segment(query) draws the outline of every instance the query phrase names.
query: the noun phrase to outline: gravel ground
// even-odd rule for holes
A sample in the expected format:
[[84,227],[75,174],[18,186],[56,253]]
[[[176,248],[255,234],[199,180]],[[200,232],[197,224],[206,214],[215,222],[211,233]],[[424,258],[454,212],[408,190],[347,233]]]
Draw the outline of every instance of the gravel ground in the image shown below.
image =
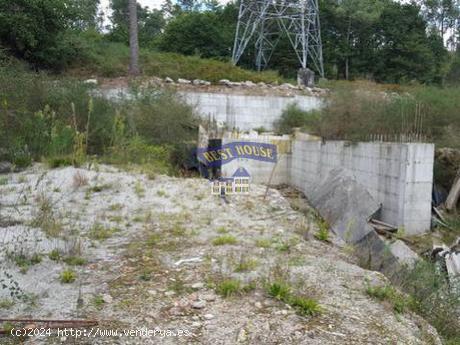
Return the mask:
[[[211,194],[207,180],[191,178],[187,179],[158,176],[154,178],[101,165],[86,169],[66,168],[47,170],[39,164],[23,172],[0,176],[0,277],[5,285],[0,291],[0,318],[95,319],[104,332],[138,329],[161,330],[156,337],[100,336],[75,338],[71,336],[34,337],[25,341],[29,344],[441,344],[435,330],[420,317],[411,313],[396,314],[390,305],[372,298],[365,293],[368,285],[383,285],[389,281],[380,273],[364,270],[356,265],[346,247],[335,245],[332,237],[330,242],[317,241],[313,236],[318,230],[315,214],[308,206],[299,211],[297,199],[286,199],[279,190],[269,189],[266,199],[264,186],[253,185],[250,196],[230,196],[226,202]],[[275,281],[282,281],[290,288],[290,295],[318,302],[320,312],[305,316],[291,303],[270,296],[267,287]],[[19,300],[9,298],[15,281],[19,287]],[[16,343],[18,339],[3,337],[0,344]],[[68,282],[62,277],[67,270]]]

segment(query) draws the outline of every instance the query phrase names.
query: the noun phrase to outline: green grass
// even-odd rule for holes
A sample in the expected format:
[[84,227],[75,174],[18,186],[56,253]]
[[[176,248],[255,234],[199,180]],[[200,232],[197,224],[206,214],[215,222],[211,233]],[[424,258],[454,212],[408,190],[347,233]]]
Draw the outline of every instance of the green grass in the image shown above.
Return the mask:
[[9,253],[8,252],[7,257],[15,263],[20,269],[21,273],[26,273],[31,266],[38,264],[42,261],[42,258],[40,254],[35,253],[30,256],[27,255],[22,253],[18,254]]
[[395,312],[400,313],[405,312],[408,308],[410,303],[410,299],[405,297],[403,294],[398,291],[393,287],[389,285],[385,285],[383,286],[374,286],[376,287],[367,286],[366,292],[369,296],[377,299],[381,301],[387,301],[392,307]]
[[67,284],[72,283],[76,280],[77,276],[76,274],[73,270],[67,269],[60,273],[60,282],[64,284]]
[[234,236],[230,235],[223,235],[216,238],[212,241],[212,244],[216,246],[227,245],[234,245],[237,243],[237,239]]
[[59,250],[57,249],[53,249],[48,255],[49,259],[53,261],[60,261],[61,257],[61,254]]
[[96,240],[103,241],[111,237],[117,232],[119,232],[118,228],[105,227],[105,226],[99,223],[94,223],[90,230],[88,234],[89,238]]
[[81,266],[86,265],[87,261],[86,259],[79,256],[70,256],[63,259],[63,261],[67,264],[71,266]]
[[95,296],[94,296],[91,302],[94,307],[98,309],[102,309],[102,308],[105,303],[105,302],[102,296],[101,295],[97,295]]
[[0,186],[3,185],[7,185],[9,182],[9,178],[7,177],[1,177],[0,180]]
[[319,228],[319,229],[314,235],[314,237],[318,240],[325,242],[329,242],[329,237],[330,237],[328,224],[324,221],[322,220],[318,222]]
[[255,243],[257,247],[262,248],[267,248],[271,247],[271,241],[268,239],[260,238],[262,239],[257,239]]
[[219,283],[216,288],[217,293],[221,295],[223,297],[229,297],[241,293],[242,289],[242,285],[240,281],[239,280],[231,279],[226,279]]
[[[268,83],[277,82],[281,83],[287,81],[274,71],[269,71],[257,72],[244,69],[234,65],[230,62],[226,62],[212,59],[204,59],[197,56],[187,56],[175,53],[157,52],[141,49],[140,54],[140,63],[143,76],[148,76],[169,77],[175,80],[182,78],[193,80],[194,79],[201,79],[216,82],[222,79],[228,79],[234,81],[243,81],[250,80],[254,82],[264,82]],[[127,71],[126,67],[129,62],[129,47],[123,44],[105,41],[93,46],[91,53],[90,63],[74,67],[70,72],[71,75],[82,76],[118,77],[127,75]]]
[[14,301],[10,299],[5,298],[1,298],[3,299],[0,299],[0,310],[3,309],[7,309],[5,310],[11,309],[14,305]]
[[235,269],[235,272],[242,272],[253,271],[257,266],[258,265],[258,261],[256,259],[248,258],[250,259],[245,258],[241,258]]
[[282,280],[278,280],[273,282],[267,286],[267,292],[271,297],[281,301],[289,305],[294,308],[299,315],[304,316],[312,316],[321,313],[322,309],[318,302],[311,298],[305,296],[299,295],[294,294],[290,285],[286,282]]

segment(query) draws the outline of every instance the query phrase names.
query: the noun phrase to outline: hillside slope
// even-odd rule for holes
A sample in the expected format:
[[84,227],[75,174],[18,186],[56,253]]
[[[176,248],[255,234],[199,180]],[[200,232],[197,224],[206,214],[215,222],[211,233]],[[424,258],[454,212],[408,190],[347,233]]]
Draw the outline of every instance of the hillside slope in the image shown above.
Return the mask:
[[[319,230],[313,212],[301,213],[292,209],[288,201],[276,190],[270,189],[264,201],[265,187],[254,185],[250,196],[230,196],[227,203],[210,194],[210,186],[206,180],[174,178],[159,176],[152,180],[143,175],[121,171],[108,166],[95,166],[91,170],[68,168],[47,170],[39,164],[23,172],[6,175],[0,188],[3,220],[2,270],[9,272],[22,289],[21,296],[28,296],[24,301],[0,310],[0,317],[88,318],[100,320],[103,329],[140,329],[187,330],[189,336],[153,338],[122,337],[115,340],[111,337],[85,338],[45,338],[29,340],[30,344],[72,343],[77,344],[163,344],[191,343],[202,344],[440,344],[437,334],[422,318],[408,312],[397,314],[390,306],[373,299],[366,294],[366,287],[387,284],[386,278],[378,273],[365,270],[355,265],[349,256],[332,244],[318,241],[311,235]],[[73,279],[65,279],[63,271],[73,271]],[[8,298],[8,291],[0,290],[2,299]],[[36,253],[42,260],[30,260]]]

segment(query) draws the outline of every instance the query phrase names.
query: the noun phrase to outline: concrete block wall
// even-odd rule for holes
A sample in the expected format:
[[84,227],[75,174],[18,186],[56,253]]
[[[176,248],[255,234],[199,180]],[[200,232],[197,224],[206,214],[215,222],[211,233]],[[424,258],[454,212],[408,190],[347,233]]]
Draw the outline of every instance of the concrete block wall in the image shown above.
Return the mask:
[[273,123],[279,119],[283,111],[290,104],[297,103],[300,108],[307,111],[320,108],[322,103],[321,98],[312,96],[301,95],[289,96],[280,96],[244,95],[232,93],[217,93],[203,92],[181,91],[180,94],[187,104],[195,107],[198,113],[204,118],[214,118],[219,122],[226,123],[228,128],[237,128],[243,131],[247,131],[251,129],[263,127],[268,130],[273,129]]
[[308,196],[309,192],[321,176],[325,176],[331,170],[338,167],[343,167],[352,171],[359,183],[365,187],[377,202],[382,204],[382,220],[404,228],[407,234],[422,233],[430,228],[431,216],[431,196],[433,176],[434,144],[412,143],[351,143],[343,141],[303,141],[297,140],[293,142],[290,172],[290,183]]

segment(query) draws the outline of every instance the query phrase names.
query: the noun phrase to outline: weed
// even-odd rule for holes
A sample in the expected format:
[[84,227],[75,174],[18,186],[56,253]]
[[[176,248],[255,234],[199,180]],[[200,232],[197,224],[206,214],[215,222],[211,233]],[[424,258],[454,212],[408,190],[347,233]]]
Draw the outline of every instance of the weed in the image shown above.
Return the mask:
[[238,294],[242,291],[242,285],[240,281],[239,280],[231,279],[227,279],[217,284],[217,285],[216,289],[218,294],[219,294],[223,297],[229,297]]
[[179,237],[185,236],[186,234],[187,233],[185,228],[180,224],[177,223],[173,225],[172,229],[170,229],[170,233],[174,236]]
[[166,192],[163,190],[159,190],[158,189],[157,194],[159,197],[163,197],[167,196]]
[[102,309],[102,308],[105,303],[105,302],[102,296],[101,295],[97,295],[95,296],[94,296],[91,302],[94,307],[98,309]]
[[287,300],[291,293],[291,289],[289,285],[282,281],[275,281],[268,286],[268,291],[267,291],[270,296],[276,299],[283,301]]
[[88,185],[88,177],[81,171],[77,171],[73,176],[73,188],[76,189],[80,188],[80,187]]
[[139,198],[143,198],[145,195],[145,189],[141,183],[140,181],[137,181],[134,188],[135,193]]
[[329,242],[329,229],[328,225],[325,221],[321,220],[320,220],[318,224],[319,225],[319,229],[314,235],[314,237],[318,240],[326,242]]
[[229,232],[227,228],[223,226],[221,226],[216,229],[217,233],[222,234],[227,234]]
[[87,262],[88,261],[84,258],[77,256],[69,256],[63,259],[63,261],[67,264],[71,266],[82,266],[86,264]]
[[283,302],[289,305],[295,309],[299,315],[306,316],[312,316],[320,313],[322,309],[317,301],[311,298],[303,296],[293,294],[291,286],[286,282],[282,280],[277,280],[267,286],[267,291],[270,296]]
[[48,255],[49,259],[53,261],[59,261],[61,258],[61,254],[59,250],[57,249],[53,249]]
[[60,282],[66,284],[71,283],[75,281],[77,277],[76,273],[73,270],[67,269],[60,273]]
[[241,257],[240,261],[236,267],[235,270],[235,272],[243,272],[250,271],[254,270],[257,266],[258,264],[257,260],[251,258],[247,259],[248,258]]
[[3,299],[0,299],[0,309],[9,309],[14,306],[14,301],[10,299],[5,298],[1,298]]
[[237,243],[237,239],[234,236],[230,235],[223,235],[216,238],[212,241],[212,244],[216,246],[225,245],[233,245]]
[[122,209],[123,207],[123,205],[119,203],[114,203],[109,206],[109,210],[112,211],[118,211]]
[[161,239],[161,238],[160,234],[156,233],[151,233],[153,234],[149,234],[146,240],[146,245],[150,247],[158,245]]
[[1,177],[0,180],[0,186],[3,185],[7,185],[9,182],[9,178],[7,177]]
[[310,316],[315,315],[320,313],[322,309],[321,308],[317,301],[313,299],[301,296],[291,296],[288,300],[288,304],[297,310],[298,314],[302,315],[303,316]]
[[143,281],[150,281],[152,277],[151,274],[152,273],[150,269],[146,268],[143,268],[139,276],[139,279]]
[[108,189],[112,188],[112,185],[110,184],[104,184],[100,185],[96,185],[89,188],[89,191],[94,193],[98,193]]
[[261,239],[257,239],[255,244],[256,244],[257,247],[263,248],[267,248],[271,247],[271,241],[267,239],[263,239],[263,238]]
[[31,225],[35,227],[40,227],[44,231],[46,235],[53,237],[57,237],[61,235],[62,231],[62,225],[60,221],[55,217],[53,210],[54,205],[51,199],[43,193],[40,193],[37,198],[37,213],[34,219],[32,220]]
[[113,236],[113,234],[114,234],[120,230],[117,228],[111,228],[107,227],[97,222],[95,223],[94,223],[90,230],[88,234],[89,238],[96,240],[103,241]]
[[23,253],[16,254],[12,253],[7,253],[7,257],[15,263],[20,269],[21,273],[25,274],[30,267],[34,265],[39,264],[42,260],[42,256],[36,253],[35,253],[30,256],[27,255]]
[[389,285],[379,286],[371,287],[373,286],[368,285],[366,289],[366,293],[370,296],[377,299],[381,301],[385,301],[389,302],[392,306],[394,311],[398,313],[402,313],[406,310],[410,303],[408,299],[404,297],[404,295],[398,291],[393,287]]

